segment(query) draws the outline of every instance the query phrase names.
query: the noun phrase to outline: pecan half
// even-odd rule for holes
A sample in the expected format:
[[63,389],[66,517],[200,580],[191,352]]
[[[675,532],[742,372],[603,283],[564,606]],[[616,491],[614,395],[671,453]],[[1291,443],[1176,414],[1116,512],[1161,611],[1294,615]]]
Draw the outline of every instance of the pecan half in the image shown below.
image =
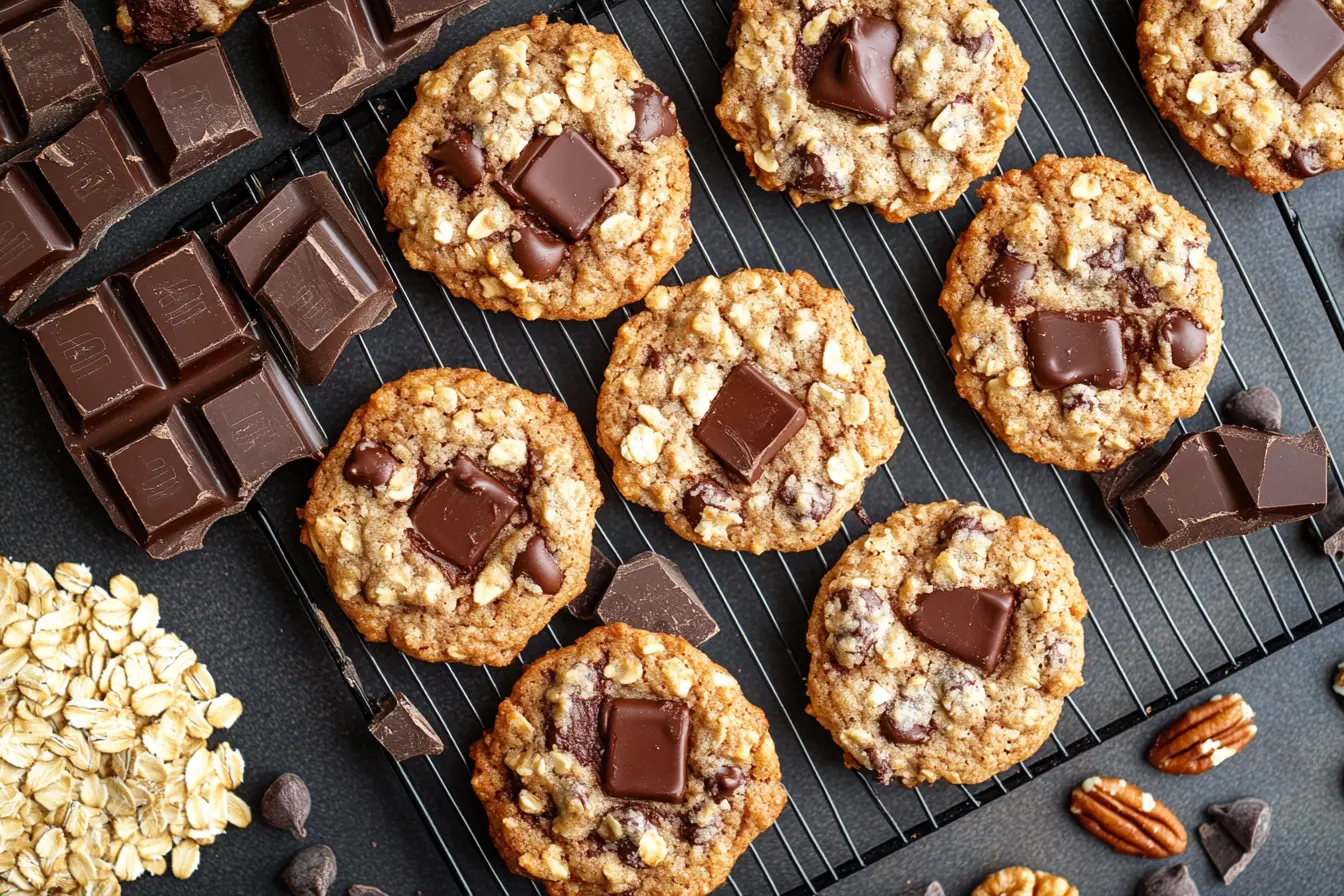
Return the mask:
[[1093,776],[1072,791],[1070,809],[1082,826],[1117,852],[1151,858],[1165,858],[1181,854],[1188,844],[1187,832],[1168,807],[1140,788],[1121,779]]
[[1199,774],[1209,770],[1242,751],[1257,733],[1254,710],[1237,694],[1216,696],[1206,703],[1190,709],[1158,736],[1148,754],[1148,761],[1160,771],[1171,774]]

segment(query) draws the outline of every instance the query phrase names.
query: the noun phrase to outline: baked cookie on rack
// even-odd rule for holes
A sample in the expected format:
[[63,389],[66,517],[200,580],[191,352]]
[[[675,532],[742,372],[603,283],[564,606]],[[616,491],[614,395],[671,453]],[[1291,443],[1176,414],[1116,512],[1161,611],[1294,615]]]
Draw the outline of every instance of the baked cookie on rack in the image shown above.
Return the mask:
[[1296,189],[1307,178],[1344,167],[1344,68],[1338,64],[1344,52],[1344,0],[1233,0],[1193,3],[1182,0],[1144,0],[1137,33],[1140,67],[1151,99],[1165,117],[1179,128],[1186,141],[1208,160],[1249,181],[1256,190],[1267,193]]
[[990,875],[976,887],[970,896],[1079,896],[1079,890],[1062,877],[1042,871],[1037,871],[1021,866],[1016,866],[1003,869]]
[[510,311],[524,318],[596,319],[639,299],[670,270],[691,243],[689,162],[672,102],[649,81],[617,36],[539,16],[520,26],[503,29],[454,54],[442,67],[421,77],[413,110],[390,136],[388,152],[377,168],[378,183],[387,199],[386,218],[411,266],[435,274],[452,293],[488,310]]
[[949,261],[940,303],[956,328],[950,351],[958,390],[1011,449],[1038,461],[1077,470],[1104,472],[1136,451],[1164,438],[1174,421],[1197,412],[1221,351],[1222,291],[1205,224],[1139,174],[1109,157],[1065,158],[1047,155],[1028,171],[1014,170],[979,187],[983,206],[962,235]]
[[421,660],[507,665],[553,615],[584,589],[596,512],[603,499],[587,443],[574,415],[552,396],[534,394],[471,369],[425,369],[382,386],[355,414],[311,480],[311,495],[302,512],[301,537],[323,564],[335,598],[366,639],[387,642]]
[[802,551],[827,542],[861,496],[866,479],[893,454],[902,434],[884,377],[885,359],[874,355],[852,321],[852,309],[839,291],[821,287],[808,273],[747,269],[674,287],[656,287],[646,298],[646,310],[626,322],[618,332],[597,405],[597,441],[612,458],[614,482],[627,498],[664,514],[666,523],[683,538],[717,549]]
[[976,784],[1034,754],[1054,729],[1064,698],[1082,683],[1084,652],[1082,621],[1088,610],[1070,558],[1054,535],[1031,519],[1001,515],[982,506],[951,501],[905,507],[855,541],[823,579],[808,627],[810,713],[830,731],[851,767],[870,769],[881,784],[896,780],[908,786],[942,779],[961,784]]
[[849,203],[869,204],[889,221],[900,222],[916,214],[951,207],[968,186],[992,168],[1016,125],[1029,65],[987,0],[741,0],[734,18],[729,40],[735,55],[722,74],[723,94],[716,111],[725,129],[736,141],[759,185],[768,190],[787,190],[795,204],[826,200],[835,208]]
[[500,708],[494,725],[470,750],[476,768],[471,782],[488,815],[492,839],[512,871],[542,881],[554,896],[597,896],[612,893],[703,895],[723,884],[736,860],[756,836],[774,823],[786,800],[779,764],[764,713],[746,699],[733,676],[683,639],[616,624],[595,629],[570,646],[556,649],[530,664]]

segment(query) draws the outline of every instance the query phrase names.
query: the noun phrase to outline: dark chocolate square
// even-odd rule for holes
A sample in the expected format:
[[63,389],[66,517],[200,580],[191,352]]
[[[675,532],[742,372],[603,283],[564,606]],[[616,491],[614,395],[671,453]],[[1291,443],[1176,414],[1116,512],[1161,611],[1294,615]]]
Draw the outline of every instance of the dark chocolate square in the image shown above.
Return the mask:
[[465,570],[473,570],[520,505],[520,498],[501,482],[465,455],[459,455],[452,467],[440,474],[411,508],[410,517],[414,530],[431,553]]
[[272,269],[257,294],[257,299],[299,348],[313,351],[345,321],[373,291],[373,283],[350,278],[351,268],[339,262],[347,254],[338,235],[327,220],[318,220]]
[[606,747],[602,781],[603,791],[610,797],[680,803],[684,799],[689,738],[689,708],[681,702],[634,698],[617,698],[609,701],[603,709],[602,730]]
[[790,439],[801,429],[807,418],[806,410],[793,396],[779,386],[757,365],[749,361],[740,364],[728,375],[705,416],[693,431],[696,438],[718,457],[728,470],[748,484],[755,482],[770,462]]
[[23,168],[18,166],[8,166],[0,171],[0,310],[9,315],[11,305],[25,298],[21,292],[49,265],[74,251],[73,240]]
[[[300,104],[310,103],[337,89],[341,84],[371,67],[372,61],[366,59],[349,3],[339,0],[301,0],[266,11],[262,16],[278,60],[280,73],[293,102]],[[353,14],[363,15],[357,6]]]
[[310,417],[301,411],[302,403],[293,385],[279,369],[272,357],[267,356],[255,372],[203,401],[200,406],[203,418],[244,488],[256,486],[278,467],[291,460],[321,456],[322,439]]
[[25,131],[41,124],[45,113],[57,106],[77,104],[105,94],[107,87],[98,56],[92,45],[86,24],[80,18],[80,14],[69,2],[55,2],[40,8],[30,16],[20,15],[0,23],[0,62],[16,101],[16,112]]
[[81,234],[105,228],[125,215],[127,211],[147,199],[156,189],[150,173],[139,159],[139,153],[111,104],[103,104],[86,116],[68,132],[36,156],[35,163],[68,216]]
[[956,588],[933,591],[919,596],[916,611],[904,621],[906,626],[916,636],[959,659],[977,667],[987,674],[992,674],[997,667],[1006,644],[1014,603],[1013,594],[1003,591],[969,588]]
[[1124,386],[1127,376],[1127,359],[1119,316],[1107,312],[1041,312],[1029,315],[1022,326],[1034,382],[1038,389],[1051,391],[1077,384],[1087,384],[1099,389],[1118,389]]
[[498,183],[502,193],[513,202],[523,204],[540,215],[571,243],[581,239],[610,200],[612,193],[626,182],[624,174],[614,167],[589,140],[574,130],[566,129],[558,135],[536,137],[507,168]]
[[1344,28],[1320,0],[1271,0],[1240,37],[1256,58],[1268,64],[1285,90],[1300,104],[1329,73],[1344,52]]

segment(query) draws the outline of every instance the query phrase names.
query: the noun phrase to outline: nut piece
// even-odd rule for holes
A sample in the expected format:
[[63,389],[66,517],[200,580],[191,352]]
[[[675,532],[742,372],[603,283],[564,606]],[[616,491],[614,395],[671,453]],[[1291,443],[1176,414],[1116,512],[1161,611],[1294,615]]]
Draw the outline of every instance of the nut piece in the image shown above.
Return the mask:
[[1149,794],[1122,779],[1093,776],[1072,791],[1070,809],[1082,826],[1117,852],[1157,859],[1178,855],[1184,851],[1188,841],[1187,832],[1169,808]]
[[1021,866],[1013,866],[993,873],[978,885],[970,896],[1079,896],[1079,891],[1063,878],[1043,871],[1037,871]]
[[1257,733],[1254,710],[1238,694],[1216,696],[1206,703],[1189,710],[1158,736],[1148,754],[1148,761],[1160,771],[1170,774],[1202,774],[1242,751]]

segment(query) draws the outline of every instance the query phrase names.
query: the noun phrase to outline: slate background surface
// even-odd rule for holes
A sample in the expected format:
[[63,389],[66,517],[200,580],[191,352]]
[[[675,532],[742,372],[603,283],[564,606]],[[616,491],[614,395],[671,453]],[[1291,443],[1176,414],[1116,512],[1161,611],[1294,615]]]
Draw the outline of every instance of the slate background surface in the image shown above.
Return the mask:
[[[228,737],[248,759],[244,795],[255,805],[267,782],[284,769],[301,773],[314,792],[309,842],[329,843],[340,857],[337,894],[354,882],[377,884],[393,896],[457,892],[253,521],[244,514],[214,526],[204,550],[156,564],[113,529],[60,445],[35,392],[16,334],[0,331],[0,394],[6,395],[0,432],[0,550],[18,559],[88,562],[100,580],[122,571],[163,597],[164,624],[197,650],[221,685],[244,700],[245,713]],[[1344,717],[1327,685],[1336,662],[1344,657],[1344,626],[1324,630],[1217,685],[1241,692],[1259,713],[1260,734],[1247,752],[1206,776],[1190,779],[1160,777],[1142,759],[1150,740],[1179,710],[1166,712],[832,888],[837,894],[896,894],[912,883],[938,878],[952,894],[965,893],[988,872],[1008,864],[1026,864],[1064,874],[1086,894],[1125,894],[1155,864],[1114,855],[1075,827],[1066,810],[1068,790],[1088,774],[1111,774],[1141,783],[1165,800],[1193,832],[1186,859],[1205,894],[1222,890],[1193,836],[1206,804],[1252,794],[1274,805],[1274,828],[1260,857],[1234,886],[1241,893],[1326,894],[1344,892],[1344,794],[1340,794]],[[1343,357],[1271,199],[1258,196],[1186,154],[1232,237],[1329,436],[1344,433],[1338,387]],[[141,207],[50,294],[54,296],[91,283],[160,241],[175,222],[301,138],[288,122],[254,15],[249,12],[223,39],[229,56],[265,135],[264,140]],[[1034,66],[1031,84],[1071,152],[1084,153],[1091,147],[1029,25],[1036,25],[1070,77],[1106,148],[1126,146],[1052,4],[1030,0],[1031,24],[1017,8],[1004,13]],[[247,832],[232,831],[203,853],[200,871],[187,883],[149,877],[127,887],[128,893],[214,896],[283,893],[275,879],[298,844],[259,821]],[[1235,269],[1219,254],[1228,291],[1228,337],[1247,345],[1236,357],[1250,378],[1290,389],[1256,313],[1235,290]],[[1343,175],[1317,180],[1293,195],[1329,278],[1344,270],[1339,228]],[[398,74],[404,84],[463,44],[549,6],[537,0],[491,0],[486,7],[445,31],[436,52]],[[1144,661],[1125,637],[1124,619],[1082,544],[1060,532],[1076,558],[1096,614],[1104,614],[1122,660],[1132,669]],[[78,0],[91,20],[110,81],[117,85],[147,57],[101,27],[113,21],[110,1]],[[371,388],[367,374],[348,356],[320,396],[324,420],[338,424]],[[1254,586],[1232,549],[1221,550],[1232,586],[1220,595],[1215,571],[1182,554],[1201,593],[1214,593],[1214,615],[1227,627],[1227,594]],[[1323,608],[1340,601],[1339,583],[1323,560],[1311,558],[1309,540],[1294,528],[1284,536],[1306,570],[1305,588]],[[424,352],[400,311],[373,342],[400,370],[425,364]],[[295,464],[274,477],[262,494],[268,509],[289,533],[289,509],[302,500],[308,468]],[[827,738],[797,710],[801,683],[766,663],[814,754],[826,766],[840,765]],[[1199,636],[1163,558],[1143,555],[1206,667],[1222,660]],[[927,366],[958,446],[976,439],[974,419],[948,393],[942,366]],[[1078,696],[1103,702],[1122,692],[1089,630],[1088,686]],[[1158,607],[1145,600],[1133,610],[1178,684],[1191,677],[1193,667],[1174,668]],[[694,151],[708,157],[712,146],[683,95],[672,89],[676,70],[645,63],[651,74],[677,97]],[[908,436],[892,464],[912,501],[939,497],[921,477]],[[691,30],[680,19],[669,34],[702,86],[715,80]],[[1063,512],[1036,487],[1043,470],[1009,458],[1044,520]],[[1130,121],[1145,117],[1121,68],[1099,66]],[[1121,588],[1143,591],[1138,575],[1123,563],[1123,542],[1102,541],[1103,556],[1115,561]],[[710,652],[743,674],[745,651],[727,632],[710,644]],[[1175,160],[1154,128],[1135,128],[1145,157]],[[901,398],[913,387],[892,346],[876,342],[889,357],[889,374]],[[1277,634],[1263,595],[1243,595],[1262,632]],[[992,456],[966,448],[971,471],[988,479],[997,472]],[[1303,619],[1300,593],[1277,590],[1290,622]],[[912,432],[934,442],[927,408],[908,417]],[[1082,28],[1085,45],[1097,55],[1111,51],[1096,29]],[[1002,509],[1017,512],[1006,489],[995,482],[988,497]],[[454,852],[471,853],[461,829],[445,823]],[[1090,21],[1086,0],[1070,0],[1064,6],[1075,21]],[[1102,4],[1110,21],[1124,23],[1126,13],[1118,1]],[[1135,684],[1146,701],[1162,693],[1145,675]],[[1304,412],[1290,400],[1288,427],[1306,428]],[[788,260],[821,274],[816,263],[784,246]],[[722,22],[709,17],[701,22],[714,41],[721,40]],[[767,691],[744,676],[749,695],[766,706]],[[924,303],[932,309],[937,287],[919,284]],[[1255,549],[1269,557],[1275,545],[1258,535]],[[935,350],[915,349],[917,358],[939,365]],[[789,638],[798,636],[800,617],[785,621]],[[681,0],[653,0],[659,10],[676,8]],[[1100,509],[1084,505],[1082,514],[1095,524]],[[782,205],[768,204],[766,215],[785,216]],[[612,526],[615,495],[602,515]],[[1249,646],[1244,635],[1231,646],[1237,654]],[[966,483],[953,479],[952,491],[966,495]],[[768,594],[780,586],[761,574]],[[769,262],[749,245],[754,263]],[[1230,391],[1224,376],[1213,394]],[[1087,485],[1068,479],[1076,495]],[[721,604],[709,603],[724,625]]]

